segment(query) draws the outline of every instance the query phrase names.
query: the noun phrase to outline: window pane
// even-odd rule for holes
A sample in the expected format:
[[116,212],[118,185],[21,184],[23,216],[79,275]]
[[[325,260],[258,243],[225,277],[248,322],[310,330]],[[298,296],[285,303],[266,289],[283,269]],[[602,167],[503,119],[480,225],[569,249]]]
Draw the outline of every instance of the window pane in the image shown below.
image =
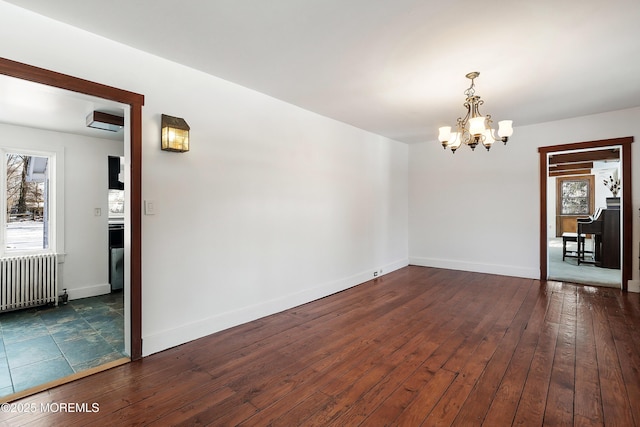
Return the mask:
[[578,180],[576,181],[566,181],[562,183],[561,192],[561,202],[562,210],[561,214],[566,215],[589,215],[589,182],[585,180]]
[[581,197],[583,198],[588,197],[588,182],[584,181],[564,181],[563,184],[563,197]]
[[563,210],[563,214],[574,215],[584,214],[588,214],[588,200],[581,198],[572,199],[566,198],[568,199],[563,199],[562,206]]
[[124,217],[124,190],[109,190],[108,194],[109,212],[109,217]]
[[27,155],[16,153],[8,153],[6,157],[7,174],[6,193],[7,220],[6,227],[6,250],[40,250],[48,248],[48,201],[47,197],[48,173],[48,158]]

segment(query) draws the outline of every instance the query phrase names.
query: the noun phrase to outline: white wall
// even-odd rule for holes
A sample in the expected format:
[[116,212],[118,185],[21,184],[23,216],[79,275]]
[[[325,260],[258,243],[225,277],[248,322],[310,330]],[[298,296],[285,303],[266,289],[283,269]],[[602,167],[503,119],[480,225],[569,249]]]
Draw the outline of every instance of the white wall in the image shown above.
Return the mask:
[[[62,255],[60,267],[60,291],[65,287],[71,299],[110,293],[108,274],[108,155],[123,155],[123,143],[115,141],[4,124],[0,124],[0,146],[17,149],[47,151],[55,153],[59,179],[57,183],[58,205],[56,218],[58,235],[56,240],[58,244],[57,252]],[[94,208],[101,208],[102,216],[95,216]]]
[[[385,273],[408,264],[407,235],[408,201],[407,146],[309,112],[242,87],[101,38],[0,2],[0,38],[13,42],[0,44],[0,56],[143,94],[143,197],[156,203],[157,214],[143,217],[143,351],[146,355],[210,333],[333,293],[372,278],[373,272],[381,269]],[[182,155],[159,151],[160,113],[184,117],[191,127],[191,151]]]
[[[621,180],[622,176],[620,163],[610,164],[599,165],[601,167],[592,171],[595,176],[595,207],[607,208],[607,198],[614,197],[608,186],[605,186],[604,179],[609,180],[616,172],[619,179]],[[621,198],[622,194],[622,187],[616,196]]]
[[637,169],[640,161],[640,107],[596,115],[536,125],[517,127],[507,146],[495,145],[489,153],[480,147],[474,152],[463,146],[454,154],[443,149],[437,140],[409,146],[409,243],[410,263],[422,265],[534,278],[539,278],[539,157],[537,147],[622,137],[633,136],[636,142],[632,144],[632,163],[635,169],[632,176],[633,234],[633,279],[628,289],[638,291],[638,247],[639,235],[638,210],[640,206],[640,173]]

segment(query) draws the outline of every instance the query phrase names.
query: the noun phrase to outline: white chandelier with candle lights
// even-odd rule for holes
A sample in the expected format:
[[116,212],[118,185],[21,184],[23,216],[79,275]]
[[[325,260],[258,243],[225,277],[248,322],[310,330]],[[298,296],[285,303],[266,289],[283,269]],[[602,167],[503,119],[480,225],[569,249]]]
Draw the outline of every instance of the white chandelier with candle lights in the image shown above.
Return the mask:
[[465,90],[466,99],[464,105],[467,110],[466,117],[457,119],[457,126],[453,133],[450,126],[439,127],[439,134],[438,138],[444,148],[449,147],[454,153],[463,143],[468,146],[473,150],[480,142],[488,151],[494,142],[499,141],[506,143],[513,132],[512,124],[512,120],[505,120],[498,122],[498,129],[496,138],[496,131],[491,128],[492,120],[490,115],[482,116],[479,111],[479,106],[485,102],[479,96],[475,95],[475,88],[474,79],[479,76],[480,72],[470,72],[465,76],[471,80],[471,86]]

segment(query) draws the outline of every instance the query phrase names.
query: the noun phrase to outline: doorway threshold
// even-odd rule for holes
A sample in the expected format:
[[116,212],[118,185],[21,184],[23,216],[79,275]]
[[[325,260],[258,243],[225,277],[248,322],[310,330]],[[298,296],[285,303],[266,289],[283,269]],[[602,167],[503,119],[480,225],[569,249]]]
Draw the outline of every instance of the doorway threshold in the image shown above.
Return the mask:
[[44,391],[51,389],[58,386],[72,382],[79,379],[84,378],[109,369],[129,363],[131,359],[127,357],[122,358],[79,372],[24,390],[0,398],[0,403],[7,403]]

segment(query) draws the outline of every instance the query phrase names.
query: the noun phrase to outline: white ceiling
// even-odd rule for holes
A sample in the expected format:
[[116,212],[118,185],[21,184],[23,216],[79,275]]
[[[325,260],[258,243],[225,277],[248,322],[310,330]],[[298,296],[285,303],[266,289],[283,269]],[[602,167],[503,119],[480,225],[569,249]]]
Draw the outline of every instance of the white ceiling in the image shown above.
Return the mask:
[[513,119],[516,139],[518,126],[638,106],[640,101],[640,0],[537,0],[433,1],[421,0],[181,0],[109,0],[7,0],[12,3],[69,24],[239,84],[318,113],[394,139],[410,143],[436,139],[438,126],[452,125],[463,112],[464,90],[469,86],[464,74],[480,70],[475,92],[485,100],[482,114],[491,114],[495,120]]
[[95,110],[120,116],[124,116],[124,108],[122,104],[31,82],[0,75],[0,123],[4,123],[89,136],[99,138],[123,141],[124,137],[124,130],[115,132],[86,127],[86,117]]

